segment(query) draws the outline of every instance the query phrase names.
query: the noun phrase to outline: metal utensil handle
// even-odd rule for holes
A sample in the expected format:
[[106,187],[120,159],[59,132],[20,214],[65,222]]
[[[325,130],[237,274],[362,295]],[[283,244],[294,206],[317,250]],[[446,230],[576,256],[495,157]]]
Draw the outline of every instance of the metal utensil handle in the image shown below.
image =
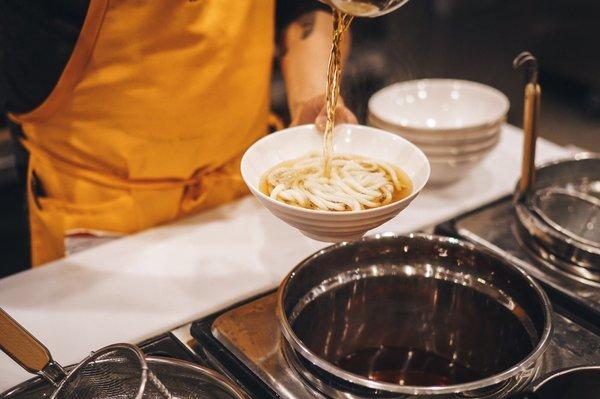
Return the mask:
[[32,373],[37,373],[42,375],[52,383],[55,384],[64,378],[65,373],[61,366],[53,361],[49,350],[23,327],[11,317],[0,307],[0,348],[24,369]]
[[518,190],[518,199],[522,199],[533,185],[535,169],[535,153],[541,97],[541,89],[538,83],[538,65],[537,60],[530,52],[522,52],[513,60],[513,67],[516,68],[528,64],[528,69],[527,84],[525,88],[524,115],[524,121],[523,125],[524,135],[524,144],[521,175]]
[[525,90],[524,115],[524,144],[522,166],[521,177],[519,187],[521,194],[527,193],[533,184],[535,168],[535,156],[537,135],[539,114],[540,109],[541,91],[539,84],[535,83],[527,83]]

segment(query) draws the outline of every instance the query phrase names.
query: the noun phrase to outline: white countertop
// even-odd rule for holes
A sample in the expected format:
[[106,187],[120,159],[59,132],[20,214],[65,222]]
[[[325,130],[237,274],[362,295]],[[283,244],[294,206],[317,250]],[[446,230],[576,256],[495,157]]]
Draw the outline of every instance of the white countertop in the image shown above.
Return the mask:
[[[57,361],[64,364],[75,363],[91,351],[115,342],[137,342],[218,310],[248,296],[275,287],[283,276],[299,261],[326,244],[308,239],[267,212],[254,198],[247,197],[234,203],[164,226],[155,228],[79,253],[44,266],[0,280],[0,306],[46,344]],[[445,188],[425,190],[405,212],[376,230],[406,233],[441,221],[495,199],[512,191],[520,171],[522,140],[520,129],[505,125],[500,144],[480,167],[463,180]],[[5,355],[0,352],[0,392],[30,377]],[[538,158],[540,162],[566,156],[570,151],[543,140],[538,140]]]

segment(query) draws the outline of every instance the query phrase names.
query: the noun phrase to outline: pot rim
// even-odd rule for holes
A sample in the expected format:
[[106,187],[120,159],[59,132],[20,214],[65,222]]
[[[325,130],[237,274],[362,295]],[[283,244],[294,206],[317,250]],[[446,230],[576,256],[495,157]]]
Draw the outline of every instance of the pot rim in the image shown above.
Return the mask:
[[[543,220],[534,212],[520,195],[518,183],[514,191],[514,198],[513,202],[519,222],[527,231],[530,236],[545,235],[562,242],[573,248],[579,249],[585,251],[591,256],[600,256],[600,250],[597,246],[589,244],[570,235],[565,233],[562,228],[557,229],[551,226]],[[582,161],[583,160],[600,160],[600,153],[586,152],[581,152],[571,157],[554,160],[545,163],[535,168],[536,173],[545,168],[565,163]]]
[[[516,375],[529,367],[538,360],[548,347],[553,328],[551,319],[552,307],[548,297],[536,281],[519,267],[502,259],[495,253],[490,250],[456,238],[419,233],[413,233],[406,235],[391,233],[382,233],[364,237],[354,243],[342,242],[323,249],[306,258],[291,270],[282,281],[277,292],[277,305],[276,309],[278,324],[285,339],[297,353],[319,368],[348,382],[372,389],[395,393],[410,394],[448,394],[479,389],[500,383]],[[470,382],[445,386],[418,386],[400,385],[384,382],[374,381],[360,375],[348,372],[332,363],[321,358],[310,350],[295,334],[285,314],[283,307],[284,292],[291,278],[311,260],[342,247],[363,242],[377,241],[383,239],[401,237],[426,239],[482,252],[493,257],[501,260],[520,274],[528,283],[539,298],[542,305],[545,322],[538,342],[529,355],[518,363],[506,370],[492,376]]]
[[600,372],[600,365],[588,365],[586,366],[579,366],[566,368],[550,373],[534,383],[532,390],[534,393],[544,386],[546,384],[551,381],[564,375],[582,371],[592,370]]

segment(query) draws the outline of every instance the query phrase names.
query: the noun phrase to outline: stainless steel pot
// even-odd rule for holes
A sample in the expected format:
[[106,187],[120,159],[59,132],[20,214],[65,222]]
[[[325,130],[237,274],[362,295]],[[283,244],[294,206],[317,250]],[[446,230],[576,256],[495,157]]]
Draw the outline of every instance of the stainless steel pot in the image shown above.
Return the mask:
[[513,396],[509,399],[597,399],[600,395],[600,366],[580,366],[559,371],[546,376],[534,384],[531,392],[521,393]]
[[545,294],[533,280],[519,269],[487,250],[453,238],[414,234],[407,236],[387,234],[364,238],[354,243],[341,243],[319,251],[296,266],[279,287],[277,314],[283,337],[283,346],[288,362],[313,386],[330,398],[406,398],[413,397],[450,398],[499,398],[523,388],[538,372],[542,354],[548,346],[551,333],[551,306]]
[[588,279],[600,281],[600,154],[582,153],[570,159],[551,162],[539,167],[535,171],[535,180],[529,189],[520,198],[516,196],[515,209],[521,225],[530,239],[531,246],[538,254],[572,273]]

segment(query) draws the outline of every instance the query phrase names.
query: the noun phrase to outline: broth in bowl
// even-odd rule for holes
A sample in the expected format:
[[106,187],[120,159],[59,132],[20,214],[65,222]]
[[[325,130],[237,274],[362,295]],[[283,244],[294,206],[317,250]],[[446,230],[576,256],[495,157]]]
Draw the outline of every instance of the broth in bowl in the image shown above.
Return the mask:
[[380,207],[405,198],[413,192],[413,184],[409,177],[398,167],[389,163],[357,155],[335,154],[330,161],[329,177],[325,175],[323,158],[317,153],[311,153],[306,156],[278,164],[267,171],[262,177],[260,183],[261,192],[273,199],[290,205],[308,209],[327,211],[357,211]]

